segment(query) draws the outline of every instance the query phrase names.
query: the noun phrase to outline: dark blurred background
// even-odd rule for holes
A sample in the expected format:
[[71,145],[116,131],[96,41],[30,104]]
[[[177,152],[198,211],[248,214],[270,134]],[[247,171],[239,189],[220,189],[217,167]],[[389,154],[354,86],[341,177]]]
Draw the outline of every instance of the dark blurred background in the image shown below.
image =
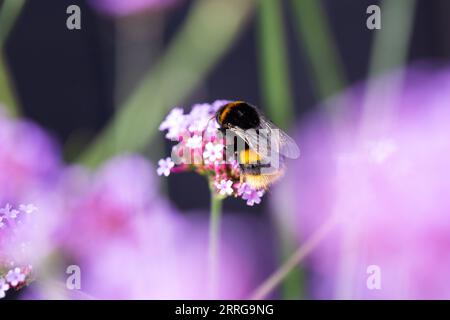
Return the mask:
[[[193,1],[185,0],[161,13],[140,13],[133,21],[143,26],[142,31],[127,43],[118,45],[119,27],[128,17],[114,18],[96,12],[85,1],[65,0],[42,0],[38,1],[27,1],[25,7],[6,44],[6,55],[25,116],[34,120],[50,131],[60,142],[69,161],[72,155],[81,151],[105,125],[115,112],[116,106],[126,99],[129,92],[140,80],[174,36],[187,15]],[[259,81],[257,34],[256,16],[251,16],[244,29],[229,51],[183,105],[187,107],[194,102],[210,102],[216,99],[240,99],[249,101],[264,108]],[[367,75],[373,35],[377,32],[366,29],[366,7],[379,2],[372,0],[329,0],[324,2],[349,85],[365,79]],[[450,56],[450,2],[446,0],[418,0],[416,9],[413,32],[408,59],[409,63],[430,60],[435,64],[448,63]],[[286,36],[295,109],[298,119],[313,110],[320,99],[314,91],[308,61],[298,41],[287,1],[283,1]],[[190,209],[205,208],[208,204],[208,191],[206,182],[196,175],[184,174],[169,176],[169,193],[180,209]],[[131,70],[118,70],[115,58],[118,51],[123,50],[123,46],[133,48],[134,59],[140,59],[139,67]],[[66,8],[72,4],[80,5],[82,13],[82,30],[70,31],[65,26],[67,17]],[[226,201],[225,209],[252,211],[241,201]],[[169,143],[161,153],[161,158],[169,153]],[[121,84],[115,81],[117,73],[121,73]],[[194,184],[196,188],[185,188]]]

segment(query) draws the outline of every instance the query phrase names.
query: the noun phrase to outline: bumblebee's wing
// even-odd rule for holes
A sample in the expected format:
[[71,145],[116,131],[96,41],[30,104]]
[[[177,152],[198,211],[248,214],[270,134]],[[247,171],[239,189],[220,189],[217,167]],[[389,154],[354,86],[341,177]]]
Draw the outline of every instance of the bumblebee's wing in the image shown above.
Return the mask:
[[288,158],[293,159],[297,159],[300,155],[300,151],[296,143],[289,135],[279,128],[269,120],[265,119],[264,116],[260,116],[261,122],[260,126],[262,130],[259,130],[260,139],[266,139],[271,142],[270,147],[275,148],[275,152],[276,152]]
[[273,152],[288,158],[295,159],[299,157],[300,153],[299,148],[292,138],[290,138],[287,134],[272,123],[261,116],[261,127],[257,130],[245,130],[235,127],[231,129],[234,133],[247,143],[249,147],[260,155],[264,159],[270,159]]

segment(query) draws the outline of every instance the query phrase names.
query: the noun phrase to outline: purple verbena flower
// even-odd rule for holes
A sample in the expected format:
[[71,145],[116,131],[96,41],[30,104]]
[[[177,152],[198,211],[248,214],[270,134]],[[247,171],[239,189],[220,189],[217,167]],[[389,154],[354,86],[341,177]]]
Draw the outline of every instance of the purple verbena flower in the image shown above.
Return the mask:
[[222,180],[218,183],[216,183],[216,187],[219,192],[219,194],[224,195],[232,195],[233,191],[232,184],[233,186],[233,181],[229,180]]
[[168,130],[166,137],[167,138],[173,141],[177,141],[181,135],[184,129],[184,125],[186,122],[186,117],[183,113],[183,109],[179,108],[173,108],[167,116],[165,120],[163,121],[159,127],[159,130],[163,131],[164,130]]
[[259,204],[261,201],[262,196],[264,195],[264,191],[262,190],[250,190],[252,191],[243,193],[242,198],[247,201],[247,205],[252,206],[256,203],[257,204]]
[[201,148],[202,146],[202,136],[200,135],[193,135],[193,136],[189,138],[186,144],[187,147],[193,149]]
[[1,278],[0,279],[0,299],[5,297],[6,293],[6,291],[8,291],[10,287],[9,285],[3,277]]
[[223,153],[224,145],[220,143],[213,144],[215,143],[209,142],[208,142],[205,146],[205,150],[203,153],[203,155],[205,162],[211,163],[215,163],[217,161],[221,160],[223,157]]
[[[220,107],[230,102],[226,100],[217,100],[211,104],[205,103],[194,105],[189,114],[184,114],[182,108],[175,108],[171,110],[160,126],[160,130],[167,130],[166,138],[173,141],[179,141],[172,149],[172,158],[173,162],[168,162],[169,158],[160,160],[159,164],[160,166],[157,170],[158,174],[167,176],[171,172],[175,172],[191,170],[208,177],[211,184],[219,194],[229,196],[242,197],[251,206],[256,203],[260,203],[263,192],[258,192],[250,189],[247,195],[238,190],[242,183],[243,177],[239,163],[231,156],[227,154],[226,140],[219,130],[219,126],[215,118],[215,114]],[[175,166],[171,165],[175,162]]]
[[12,287],[16,287],[17,286],[21,283],[25,281],[26,276],[21,270],[19,267],[15,267],[14,269],[9,270],[7,274],[6,275],[6,280]]
[[170,176],[169,175],[171,170],[174,166],[175,165],[173,161],[169,157],[165,159],[160,159],[158,163],[159,166],[157,170],[158,175]]

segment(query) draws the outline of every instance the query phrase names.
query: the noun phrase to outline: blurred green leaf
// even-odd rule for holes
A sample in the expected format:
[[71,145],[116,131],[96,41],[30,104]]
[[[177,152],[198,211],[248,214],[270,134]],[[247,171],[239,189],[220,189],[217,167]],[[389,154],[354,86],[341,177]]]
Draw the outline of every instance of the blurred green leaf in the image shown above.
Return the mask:
[[25,0],[5,0],[0,9],[0,100],[7,109],[6,111],[12,116],[17,116],[19,112],[18,109],[18,105],[9,71],[3,53],[4,45],[11,30],[25,3]]
[[17,116],[19,113],[15,94],[10,79],[10,75],[2,53],[0,48],[0,101],[5,108],[7,113],[11,116]]
[[264,102],[269,118],[281,127],[286,128],[289,126],[293,119],[294,114],[288,63],[288,57],[285,38],[285,32],[283,24],[282,1],[261,0],[259,8],[259,35],[260,61],[262,92]]
[[346,80],[344,74],[344,69],[332,34],[329,27],[327,17],[320,0],[291,0],[294,15],[298,31],[299,40],[310,62],[317,92],[322,99],[329,97],[344,88],[346,84]]
[[172,107],[182,102],[199,84],[231,45],[249,16],[254,0],[198,0],[194,5],[185,23],[159,62],[145,78],[118,112],[113,120],[81,157],[81,162],[90,166],[95,166],[117,153],[128,151],[138,151],[145,147],[158,131],[158,127],[166,112]]
[[384,0],[381,4],[381,17],[382,25],[381,29],[375,31],[375,36],[369,72],[370,76],[375,76],[384,72],[403,66],[407,58],[408,51],[415,11],[415,0]]
[[25,3],[25,0],[4,0],[2,5],[0,9],[0,47],[3,47],[4,43],[6,40],[11,30]]
[[[403,68],[407,59],[410,41],[412,33],[416,4],[416,0],[384,0],[381,4],[381,30],[375,30],[375,36],[369,70],[369,77],[372,79],[386,72],[397,70],[394,78],[392,75],[390,80],[384,87],[369,85],[367,90],[363,107],[363,115],[362,126],[368,130],[373,125],[382,126],[385,118],[394,108],[395,96],[401,89],[403,78]],[[380,102],[380,92],[383,91],[384,100]],[[379,119],[377,124],[374,123],[373,118]]]

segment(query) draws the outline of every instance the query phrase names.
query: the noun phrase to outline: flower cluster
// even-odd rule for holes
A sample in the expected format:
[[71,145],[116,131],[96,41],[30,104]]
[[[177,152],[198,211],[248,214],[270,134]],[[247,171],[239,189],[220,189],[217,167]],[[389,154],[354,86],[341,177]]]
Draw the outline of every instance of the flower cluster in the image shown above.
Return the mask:
[[4,207],[0,209],[0,246],[1,250],[0,261],[0,298],[5,297],[5,293],[11,288],[18,290],[27,283],[27,281],[30,277],[32,269],[32,265],[27,265],[20,267],[18,262],[13,259],[13,255],[9,251],[17,249],[17,242],[19,242],[19,249],[27,244],[21,242],[20,230],[19,229],[25,222],[27,215],[34,213],[37,209],[33,204],[21,205],[16,209],[8,203]]
[[5,276],[0,277],[0,299],[5,297],[8,290],[12,288],[18,290],[22,287],[27,284],[27,279],[29,279],[32,269],[31,264],[21,268],[19,267],[15,267],[5,272]]
[[228,196],[241,197],[250,206],[260,203],[264,190],[256,190],[245,183],[239,164],[233,157],[227,157],[225,139],[219,130],[219,125],[215,118],[215,114],[220,107],[229,102],[225,100],[217,100],[211,104],[205,103],[194,105],[189,114],[184,114],[183,109],[179,108],[172,109],[160,126],[160,131],[166,131],[165,138],[179,143],[172,148],[172,156],[159,160],[157,174],[167,176],[172,172],[194,171],[209,178],[212,187],[221,196]]

